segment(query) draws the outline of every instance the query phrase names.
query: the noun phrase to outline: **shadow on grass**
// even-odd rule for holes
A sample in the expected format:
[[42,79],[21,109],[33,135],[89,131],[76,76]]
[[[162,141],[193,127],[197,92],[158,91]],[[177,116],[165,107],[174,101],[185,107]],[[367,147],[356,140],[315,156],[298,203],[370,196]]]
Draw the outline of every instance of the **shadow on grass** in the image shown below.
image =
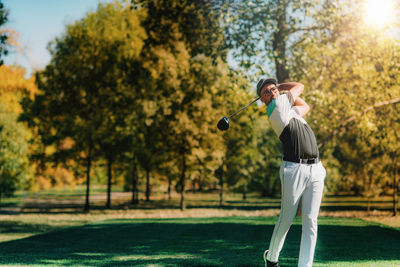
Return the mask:
[[48,224],[26,223],[15,221],[1,220],[0,223],[0,233],[3,234],[16,233],[14,234],[21,233],[21,234],[28,233],[41,233],[58,229],[61,227],[57,226],[52,226]]
[[[83,213],[84,203],[84,199],[81,193],[73,191],[61,194],[60,192],[45,192],[38,195],[30,195],[26,198],[21,194],[16,198],[11,198],[0,204],[0,214],[33,214],[42,213],[51,214],[68,213],[72,214],[79,213]],[[190,209],[213,209],[218,208],[226,210],[239,210],[248,211],[272,209],[280,209],[280,198],[274,198],[270,197],[266,198],[260,197],[254,195],[246,200],[233,198],[226,200],[223,206],[219,206],[219,200],[217,195],[211,196],[206,194],[206,199],[200,199],[204,195],[196,193],[190,196],[194,199],[187,199],[187,208]],[[165,198],[159,199],[153,199],[150,201],[140,201],[140,203],[135,205],[130,203],[126,198],[117,198],[112,200],[112,210],[126,209],[139,210],[166,209],[179,209],[180,205],[180,198],[175,198],[169,200]],[[321,208],[322,211],[366,211],[368,200],[348,197],[337,196],[335,197],[324,197]],[[371,210],[391,211],[391,201],[387,200],[383,201],[377,200],[370,200]],[[91,201],[91,210],[109,210],[105,206],[105,199],[101,200]]]
[[[60,214],[71,213],[69,214],[85,213],[83,210],[83,204],[71,204],[67,203],[65,204],[47,203],[43,204],[33,203],[35,204],[26,205],[17,210],[0,209],[0,214]],[[105,210],[120,210],[124,209],[141,210],[168,209],[173,209],[180,210],[180,205],[179,201],[172,202],[160,201],[152,201],[146,202],[142,201],[139,205],[135,205],[128,203],[115,204],[110,208],[106,208],[105,205],[92,204],[90,208],[92,210],[96,210],[100,211]],[[210,204],[206,203],[202,204],[192,204],[188,203],[186,209],[211,209],[238,210],[243,210],[247,211],[254,210],[280,209],[280,203],[275,203],[264,205],[255,205],[251,203],[244,205],[231,205],[227,203],[221,206],[218,204]]]
[[[84,213],[83,209],[84,205],[83,204],[59,203],[53,203],[49,203],[39,204],[38,203],[28,204],[20,208],[16,209],[16,206],[0,207],[0,214],[34,214],[38,213],[45,214],[51,214],[68,213],[73,214],[80,213]],[[256,203],[236,202],[230,201],[221,206],[218,204],[212,204],[205,202],[187,203],[187,209],[215,209],[217,208],[225,210],[237,210],[252,211],[257,210],[280,209],[280,202],[279,201],[269,201],[262,205]],[[175,209],[179,210],[179,201],[152,201],[146,202],[144,201],[137,205],[134,205],[128,202],[116,204],[112,206],[111,210],[118,210],[124,209],[139,210],[168,209]],[[347,204],[345,205],[338,203],[338,205],[331,205],[335,202],[332,202],[327,205],[322,202],[321,211],[366,211],[368,207],[360,205],[351,205]],[[105,207],[105,204],[91,204],[91,210],[109,210],[111,209]],[[391,208],[371,205],[371,210],[390,211]]]
[[[11,264],[61,265],[108,266],[133,266],[155,264],[159,264],[163,266],[221,266],[263,266],[262,254],[272,233],[276,216],[266,218],[219,218],[157,219],[113,220],[83,226],[75,227],[22,239],[0,243],[0,264],[4,265]],[[329,262],[342,261],[381,260],[399,260],[400,231],[384,228],[377,225],[363,225],[357,226],[324,224],[322,219],[319,229],[319,239],[316,251],[315,262],[321,264]],[[280,259],[283,266],[296,266],[301,232],[301,226],[296,224],[291,227]]]

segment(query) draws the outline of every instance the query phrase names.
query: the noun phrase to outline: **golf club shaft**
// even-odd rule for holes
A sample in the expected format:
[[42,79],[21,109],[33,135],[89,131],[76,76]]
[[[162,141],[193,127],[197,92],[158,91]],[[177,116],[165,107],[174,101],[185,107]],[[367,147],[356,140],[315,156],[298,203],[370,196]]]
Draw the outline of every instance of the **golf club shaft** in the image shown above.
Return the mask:
[[230,115],[229,115],[228,119],[235,115],[252,104],[261,98],[259,97],[258,97],[251,102],[237,111]]

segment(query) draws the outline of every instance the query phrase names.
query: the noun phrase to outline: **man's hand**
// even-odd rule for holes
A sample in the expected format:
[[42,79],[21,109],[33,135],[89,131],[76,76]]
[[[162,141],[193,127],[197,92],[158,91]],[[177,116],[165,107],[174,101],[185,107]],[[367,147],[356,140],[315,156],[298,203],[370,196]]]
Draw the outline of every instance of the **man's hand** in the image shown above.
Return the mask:
[[263,90],[260,99],[264,104],[268,106],[270,102],[274,99],[275,99],[280,95],[279,91],[277,87],[275,87],[270,90]]

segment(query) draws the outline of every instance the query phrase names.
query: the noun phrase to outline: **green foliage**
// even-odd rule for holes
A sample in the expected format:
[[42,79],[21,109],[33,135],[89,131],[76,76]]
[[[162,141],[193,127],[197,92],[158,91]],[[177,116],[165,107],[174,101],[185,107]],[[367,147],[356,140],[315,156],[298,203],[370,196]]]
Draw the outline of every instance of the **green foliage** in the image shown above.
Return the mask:
[[17,121],[17,114],[4,111],[3,103],[0,107],[0,182],[0,195],[11,196],[16,189],[23,186],[25,181],[28,179],[29,172],[28,165],[28,144],[26,140],[26,136],[27,132],[24,125]]
[[[24,119],[28,121],[31,126],[38,127],[44,145],[56,145],[55,153],[49,155],[53,161],[60,161],[65,163],[67,159],[75,159],[86,165],[87,182],[90,182],[90,170],[93,159],[97,157],[103,157],[114,161],[120,149],[126,149],[123,144],[127,138],[127,131],[122,130],[126,122],[125,117],[135,103],[130,101],[136,96],[126,87],[127,73],[126,69],[139,57],[146,35],[140,24],[140,12],[132,12],[129,7],[118,2],[108,4],[99,4],[96,12],[88,13],[86,17],[67,27],[66,33],[48,46],[52,56],[52,60],[45,70],[39,73],[37,81],[40,92],[33,101],[25,100],[25,112]],[[71,141],[69,146],[60,146],[67,138]]]
[[148,38],[142,52],[141,65],[145,71],[141,71],[140,83],[139,89],[150,88],[142,94],[142,101],[138,101],[139,111],[135,128],[139,138],[140,148],[137,153],[140,164],[147,170],[153,170],[170,176],[169,181],[174,178],[179,179],[177,185],[183,196],[185,185],[188,179],[200,181],[214,180],[210,177],[221,162],[224,151],[221,138],[215,126],[223,101],[220,96],[226,88],[230,88],[232,84],[227,64],[223,62],[226,55],[224,48],[224,38],[219,23],[219,14],[215,8],[217,4],[213,2],[201,1],[133,1],[137,9],[146,11],[147,15],[143,22],[143,26],[146,30]]
[[19,122],[17,122],[18,116],[22,110],[22,106],[19,102],[22,97],[31,97],[36,92],[36,88],[34,84],[34,79],[26,79],[24,76],[25,72],[22,68],[2,65],[0,68],[0,112],[2,128],[1,133],[1,147],[0,151],[1,155],[1,176],[0,180],[1,186],[0,192],[10,196],[16,188],[23,189],[29,189],[32,178],[32,173],[34,166],[28,164],[28,142],[32,132],[26,126]]
[[220,26],[221,14],[220,10],[221,6],[221,1],[191,0],[164,0],[160,1],[130,0],[136,8],[145,9],[148,14],[147,18],[143,21],[143,26],[147,29],[148,37],[147,42],[156,45],[164,44],[173,40],[181,41],[185,43],[187,50],[191,56],[203,55],[214,59],[221,58],[226,61],[226,56],[227,50],[222,28]]

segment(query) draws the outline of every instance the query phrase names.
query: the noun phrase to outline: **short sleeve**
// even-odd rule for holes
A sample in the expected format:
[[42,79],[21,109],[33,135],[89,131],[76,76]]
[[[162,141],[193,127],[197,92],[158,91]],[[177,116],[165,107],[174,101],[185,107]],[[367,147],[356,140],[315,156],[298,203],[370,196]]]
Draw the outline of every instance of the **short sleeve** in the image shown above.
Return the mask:
[[300,114],[300,112],[297,106],[294,106],[293,109],[299,116]]
[[290,104],[292,107],[294,104],[294,99],[292,93],[289,91],[284,94],[286,94]]
[[283,111],[287,111],[291,109],[292,105],[290,101],[290,97],[292,100],[293,98],[291,94],[286,94],[286,93],[281,95],[276,98],[276,105],[278,106],[279,110]]
[[275,99],[271,101],[267,108],[267,114],[272,125],[272,127],[279,137],[280,134],[293,116],[293,112],[291,110],[292,108],[290,104],[289,99],[287,94],[284,94],[280,95]]

